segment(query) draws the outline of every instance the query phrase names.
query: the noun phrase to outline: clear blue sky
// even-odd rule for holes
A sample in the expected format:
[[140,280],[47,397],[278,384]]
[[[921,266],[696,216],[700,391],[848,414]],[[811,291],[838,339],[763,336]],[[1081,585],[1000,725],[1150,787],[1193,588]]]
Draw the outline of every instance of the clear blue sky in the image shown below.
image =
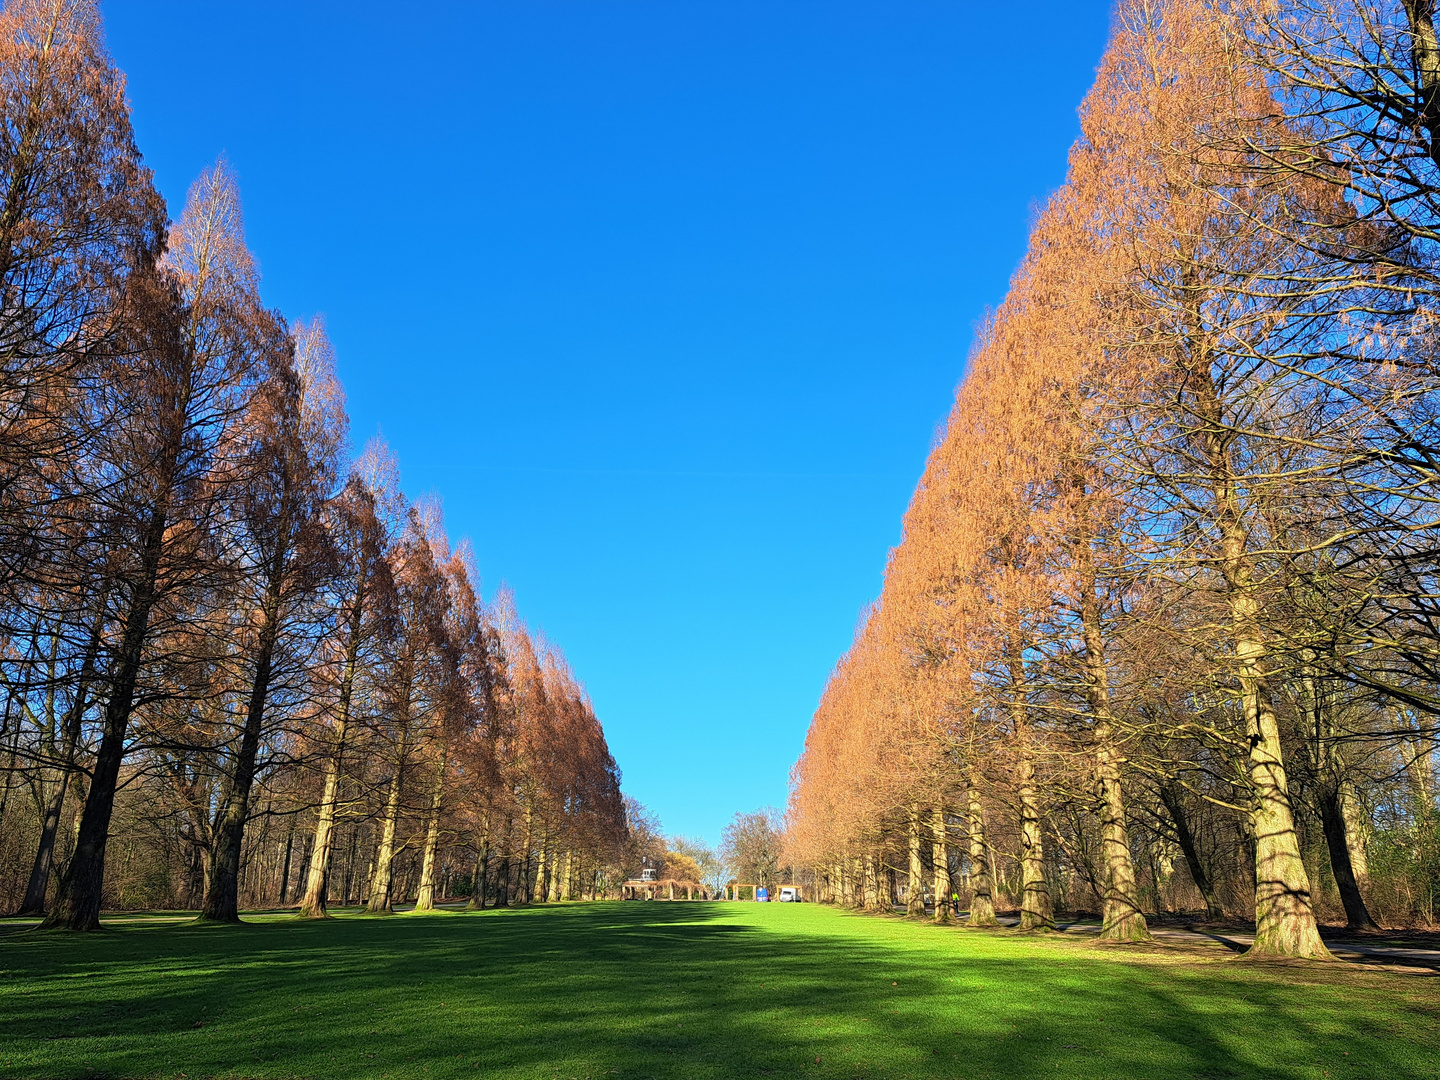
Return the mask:
[[337,348],[357,445],[379,429],[397,451],[407,491],[442,495],[452,536],[471,536],[488,593],[503,579],[514,587],[522,614],[563,648],[593,697],[629,792],[658,812],[666,829],[715,840],[734,811],[785,803],[787,778],[826,678],[879,584],[904,508],[960,376],[977,320],[1002,298],[1036,203],[1058,184],[1109,22],[1107,3],[592,0],[427,4],[105,0],[110,49],[129,76],[139,142],[176,214],[191,179],[223,151],[238,172],[266,300],[294,317],[324,312]]

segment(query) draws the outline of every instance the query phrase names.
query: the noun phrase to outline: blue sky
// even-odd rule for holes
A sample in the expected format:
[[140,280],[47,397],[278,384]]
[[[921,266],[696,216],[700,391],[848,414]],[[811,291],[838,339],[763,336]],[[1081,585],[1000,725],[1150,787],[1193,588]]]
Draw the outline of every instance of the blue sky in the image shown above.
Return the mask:
[[129,76],[138,138],[174,214],[195,174],[224,152],[239,175],[266,300],[293,317],[324,313],[337,347],[357,445],[379,430],[397,451],[407,491],[442,495],[452,536],[472,538],[487,591],[510,582],[524,617],[562,647],[591,693],[630,792],[659,814],[666,830],[715,840],[733,812],[784,803],[789,772],[826,679],[878,585],[907,500],[951,401],[977,321],[1002,298],[1036,204],[1058,184],[1109,22],[1106,3],[859,2],[551,0],[424,4],[105,0],[110,49]]

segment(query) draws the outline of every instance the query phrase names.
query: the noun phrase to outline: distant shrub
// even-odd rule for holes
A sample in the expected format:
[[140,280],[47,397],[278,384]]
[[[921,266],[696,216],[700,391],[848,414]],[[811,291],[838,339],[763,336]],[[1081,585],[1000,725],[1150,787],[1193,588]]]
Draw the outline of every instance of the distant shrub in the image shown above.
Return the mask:
[[1383,925],[1402,926],[1418,923],[1433,926],[1436,922],[1437,905],[1440,901],[1440,815],[1431,814],[1410,825],[1376,831],[1369,846],[1369,885],[1367,899],[1374,915]]

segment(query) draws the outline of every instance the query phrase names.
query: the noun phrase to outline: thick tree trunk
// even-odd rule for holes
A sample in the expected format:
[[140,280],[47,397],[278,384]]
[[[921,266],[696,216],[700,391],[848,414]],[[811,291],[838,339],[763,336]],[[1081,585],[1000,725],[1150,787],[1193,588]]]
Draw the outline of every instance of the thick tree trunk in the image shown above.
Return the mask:
[[298,913],[305,918],[327,918],[328,883],[338,802],[339,785],[350,722],[353,687],[358,665],[360,642],[366,597],[364,569],[358,576],[350,614],[344,667],[339,691],[333,750],[325,762],[324,783],[318,811],[305,890]]
[[[76,714],[73,725],[67,713],[60,763],[53,788],[43,803],[40,837],[23,901],[17,915],[43,915],[53,862],[54,850],[65,801],[74,771],[74,760],[80,722],[79,710],[72,708],[71,712]],[[83,684],[77,695],[77,704],[84,698]]]
[[967,801],[967,814],[969,830],[969,851],[973,892],[967,922],[972,927],[992,927],[998,925],[994,905],[992,876],[990,872],[989,855],[984,823],[983,808],[978,790],[973,782],[968,786]]
[[496,877],[496,907],[508,907],[510,903],[510,856],[502,856],[497,866]]
[[1207,917],[1214,922],[1224,919],[1224,912],[1209,874],[1201,861],[1187,813],[1178,793],[1167,784],[1160,784],[1157,790],[1162,803],[1169,814],[1175,827],[1177,840],[1192,878],[1207,907]]
[[932,852],[934,907],[934,921],[943,923],[952,921],[952,888],[949,871],[948,834],[944,807],[936,806],[933,811],[932,824]]
[[1432,790],[1431,762],[1433,754],[1433,748],[1430,742],[1422,737],[1407,740],[1407,755],[1410,759],[1406,771],[1410,781],[1414,818],[1418,821],[1426,820],[1435,813],[1435,802]]
[[875,857],[866,857],[864,871],[864,889],[866,910],[879,911],[886,910],[881,898],[881,876],[877,867]]
[[1260,632],[1260,608],[1243,518],[1240,485],[1231,462],[1230,443],[1232,434],[1211,377],[1209,353],[1198,333],[1192,337],[1197,361],[1193,366],[1197,415],[1206,425],[1201,436],[1211,473],[1210,482],[1215,503],[1214,522],[1219,534],[1218,566],[1225,583],[1239,688],[1250,748],[1249,760],[1252,797],[1251,819],[1256,847],[1256,937],[1248,956],[1288,956],[1327,959],[1331,958],[1318,933],[1308,880],[1297,836],[1277,720],[1266,685],[1267,651]]
[[[1254,799],[1251,817],[1256,847],[1256,938],[1246,956],[1285,956],[1327,959],[1331,956],[1319,935],[1310,894],[1310,885],[1301,854],[1294,821],[1277,722],[1260,674],[1264,649],[1257,640],[1243,638],[1237,642],[1237,657],[1242,665],[1240,681],[1251,747],[1250,770]],[[1252,606],[1241,597],[1232,597],[1233,605],[1246,613]]]
[[150,613],[157,599],[156,584],[168,519],[164,509],[152,510],[143,535],[140,573],[132,591],[103,719],[102,736],[83,809],[78,824],[76,846],[61,882],[54,907],[41,926],[84,931],[98,929],[103,887],[106,849],[121,764],[149,627]]
[[396,768],[389,784],[380,838],[376,850],[367,906],[368,912],[389,914],[393,910],[391,896],[393,881],[393,871],[394,845],[401,791],[402,773],[401,759],[397,759]]
[[442,750],[433,781],[431,803],[427,820],[420,881],[414,911],[427,911],[435,909],[435,868],[447,757],[446,753]]
[[1009,707],[1014,743],[1018,758],[1015,773],[1020,825],[1020,858],[1021,882],[1020,929],[1025,931],[1054,929],[1053,901],[1044,874],[1044,851],[1043,832],[1035,775],[1035,763],[1029,740],[1029,722],[1019,626],[1011,629],[1008,643],[1010,684]]
[[39,842],[23,901],[16,915],[43,915],[53,861],[54,848],[72,773],[71,767],[61,770],[54,787],[44,805]]
[[380,840],[377,846],[367,908],[370,913],[393,913],[392,899],[394,843],[397,826],[403,776],[409,749],[409,731],[414,688],[413,656],[406,658],[404,677],[405,695],[399,715],[399,734],[394,762],[394,771],[388,789]]
[[559,901],[561,888],[560,851],[552,847],[549,854],[548,861],[546,896],[546,902],[555,903]]
[[1340,805],[1345,828],[1349,855],[1353,872],[1359,887],[1363,890],[1368,882],[1368,865],[1366,821],[1362,805],[1353,785],[1348,780],[1341,782],[1339,790]]
[[925,916],[923,885],[923,864],[921,852],[921,816],[918,804],[914,804],[910,807],[908,821],[908,869],[906,903],[907,916]]
[[1096,733],[1102,744],[1096,748],[1095,773],[1101,820],[1101,834],[1106,876],[1101,941],[1150,941],[1151,936],[1139,903],[1137,882],[1131,851],[1118,766],[1111,750],[1103,741],[1108,740],[1108,728]]
[[326,918],[328,911],[328,879],[335,833],[340,769],[340,753],[344,738],[344,731],[337,731],[336,751],[326,763],[321,799],[318,809],[316,826],[312,841],[311,855],[307,871],[306,885],[299,907],[298,915],[307,918]]
[[1347,918],[1347,929],[1354,931],[1379,929],[1367,909],[1351,861],[1346,824],[1338,785],[1322,783],[1317,793],[1322,827],[1330,858],[1333,874]]
[[207,892],[199,917],[201,921],[239,923],[238,885],[245,826],[249,816],[249,800],[254,781],[272,669],[274,651],[279,632],[281,595],[286,554],[282,545],[272,560],[263,610],[264,620],[259,637],[254,674],[241,739],[227,787],[227,794],[215,829]]
[[1087,521],[1082,515],[1082,534],[1077,543],[1077,562],[1080,572],[1080,606],[1085,652],[1086,690],[1094,738],[1094,774],[1101,826],[1102,853],[1105,873],[1101,941],[1149,941],[1150,936],[1144,915],[1140,910],[1136,877],[1129,842],[1119,764],[1113,742],[1114,727],[1108,685],[1108,668]]
[[477,840],[477,853],[475,867],[472,876],[473,883],[471,896],[467,906],[467,910],[482,910],[486,907],[490,858],[490,837],[487,823]]
[[1022,897],[1019,927],[1023,930],[1046,930],[1054,928],[1053,902],[1044,875],[1043,831],[1036,794],[1033,760],[1027,748],[1022,748],[1016,772],[1020,815]]

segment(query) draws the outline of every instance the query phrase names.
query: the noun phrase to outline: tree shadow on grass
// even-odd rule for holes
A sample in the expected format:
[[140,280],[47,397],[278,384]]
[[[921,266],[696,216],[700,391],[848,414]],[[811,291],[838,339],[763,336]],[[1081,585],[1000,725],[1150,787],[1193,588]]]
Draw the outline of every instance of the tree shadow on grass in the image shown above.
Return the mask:
[[846,915],[826,910],[696,903],[608,903],[457,914],[256,922],[244,927],[147,925],[91,936],[25,935],[0,942],[0,1076],[429,1077],[725,1077],[747,1076],[987,1078],[1056,1077],[1421,1077],[1434,1065],[1436,998],[1425,979],[1397,994],[1379,975],[1331,985],[1300,970],[1227,962],[1157,965],[1100,950]]

